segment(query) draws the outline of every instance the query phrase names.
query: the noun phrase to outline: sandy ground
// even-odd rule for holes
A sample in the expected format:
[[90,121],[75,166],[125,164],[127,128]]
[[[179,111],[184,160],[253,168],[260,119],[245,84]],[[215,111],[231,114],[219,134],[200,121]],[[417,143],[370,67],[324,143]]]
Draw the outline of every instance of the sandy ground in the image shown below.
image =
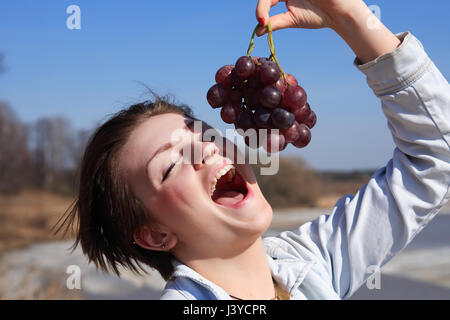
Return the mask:
[[[121,278],[100,272],[87,262],[78,247],[71,255],[70,248],[72,241],[62,241],[35,244],[26,248],[5,253],[0,259],[0,299],[158,299],[165,282],[156,272],[149,270],[150,275],[141,278],[125,271]],[[416,238],[410,246],[392,260],[382,269],[380,279],[381,289],[369,290],[365,285],[354,295],[352,299],[450,299],[450,231],[450,208],[446,207]],[[280,230],[288,229],[310,220],[323,213],[329,213],[330,209],[304,209],[293,212],[279,212],[275,214],[271,229],[265,235],[277,234]],[[71,275],[66,272],[68,267],[75,265],[80,269],[81,289],[67,289],[67,282]]]

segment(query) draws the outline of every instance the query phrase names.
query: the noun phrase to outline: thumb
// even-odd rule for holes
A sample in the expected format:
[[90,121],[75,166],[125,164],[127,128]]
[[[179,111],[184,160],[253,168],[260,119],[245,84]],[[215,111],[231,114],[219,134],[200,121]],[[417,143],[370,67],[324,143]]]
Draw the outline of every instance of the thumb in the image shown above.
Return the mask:
[[[287,12],[270,17],[270,22],[272,30],[274,31],[287,28],[294,27],[295,25],[294,19],[293,19],[291,14],[289,11]],[[256,34],[257,36],[261,36],[268,32],[267,26],[263,27],[261,27],[257,30]]]

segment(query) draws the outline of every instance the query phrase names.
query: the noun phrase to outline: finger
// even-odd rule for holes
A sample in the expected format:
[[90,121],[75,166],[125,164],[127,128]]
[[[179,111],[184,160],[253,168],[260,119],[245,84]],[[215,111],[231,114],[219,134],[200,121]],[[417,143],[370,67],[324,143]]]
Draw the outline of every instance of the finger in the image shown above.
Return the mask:
[[258,21],[261,26],[265,26],[269,20],[269,12],[271,7],[275,5],[280,1],[284,1],[282,0],[258,0],[258,3],[256,9],[256,17]]
[[[270,17],[270,22],[272,30],[273,31],[291,27],[294,27],[295,25],[294,21],[290,12],[289,11],[287,12]],[[261,36],[268,32],[267,26],[262,28],[259,28],[256,33],[257,36]]]

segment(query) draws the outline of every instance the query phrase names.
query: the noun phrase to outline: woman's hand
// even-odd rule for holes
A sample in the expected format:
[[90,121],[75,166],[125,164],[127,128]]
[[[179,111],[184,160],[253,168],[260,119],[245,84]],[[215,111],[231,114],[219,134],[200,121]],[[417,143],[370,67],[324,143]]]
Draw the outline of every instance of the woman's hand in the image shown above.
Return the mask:
[[[400,43],[397,37],[384,26],[372,13],[362,0],[258,0],[256,11],[256,16],[258,21],[261,26],[257,31],[257,35],[260,36],[267,32],[267,25],[270,19],[272,30],[277,30],[287,28],[304,28],[313,29],[329,27],[338,33],[349,45],[362,63],[370,61],[386,53],[393,51]],[[279,2],[285,2],[287,11],[269,18],[269,14],[270,8]]]
[[334,29],[345,15],[359,7],[366,7],[363,1],[359,0],[259,0],[256,9],[256,16],[258,21],[262,27],[258,30],[257,35],[260,36],[267,32],[267,24],[269,21],[269,14],[270,8],[280,2],[285,2],[287,12],[280,14],[270,17],[270,21],[272,30],[277,30],[287,28],[300,28],[315,29],[328,27]]

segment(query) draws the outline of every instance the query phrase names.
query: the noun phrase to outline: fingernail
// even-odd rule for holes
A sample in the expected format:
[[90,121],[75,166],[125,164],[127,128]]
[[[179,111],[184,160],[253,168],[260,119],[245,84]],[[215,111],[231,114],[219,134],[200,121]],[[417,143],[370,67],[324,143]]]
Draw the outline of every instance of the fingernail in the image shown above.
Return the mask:
[[264,18],[259,18],[258,21],[261,26],[264,26],[265,25],[265,21]]

